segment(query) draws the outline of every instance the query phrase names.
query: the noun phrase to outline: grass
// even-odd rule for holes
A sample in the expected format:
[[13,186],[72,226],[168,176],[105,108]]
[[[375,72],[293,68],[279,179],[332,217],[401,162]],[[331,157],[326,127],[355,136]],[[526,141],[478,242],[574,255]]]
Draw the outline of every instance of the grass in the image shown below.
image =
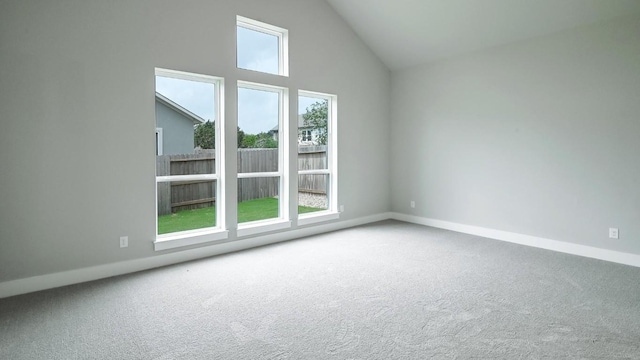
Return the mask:
[[[158,217],[158,234],[164,234],[174,232],[197,229],[215,226],[215,207],[209,207],[205,208],[180,211],[176,213],[168,215],[163,215]],[[238,203],[238,223],[274,218],[278,217],[278,199],[274,198],[263,198]],[[325,209],[300,206],[298,206],[298,214],[321,211]]]

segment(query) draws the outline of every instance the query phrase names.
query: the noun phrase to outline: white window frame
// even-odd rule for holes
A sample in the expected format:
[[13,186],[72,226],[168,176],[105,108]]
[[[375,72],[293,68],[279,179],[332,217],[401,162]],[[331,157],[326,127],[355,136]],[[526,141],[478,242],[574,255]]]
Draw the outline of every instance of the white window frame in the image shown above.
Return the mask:
[[327,193],[328,207],[326,210],[302,214],[298,214],[297,225],[305,225],[337,219],[339,218],[338,195],[338,144],[337,137],[338,133],[337,128],[337,95],[302,90],[298,90],[298,97],[308,97],[321,99],[328,101],[327,122],[327,169],[307,170],[300,170],[296,169],[298,175],[329,175],[329,180],[327,183]]
[[310,141],[310,142],[314,141],[313,136],[313,131],[308,129],[304,129],[306,130],[300,130],[301,138],[301,142],[303,142]]
[[156,136],[156,148],[157,146],[156,152],[156,156],[164,155],[163,154],[163,132],[162,128],[156,128],[155,132]]
[[[289,69],[288,30],[283,28],[238,15],[237,18],[237,27],[241,27],[250,30],[260,32],[277,37],[278,41],[278,74],[273,75],[289,76]],[[261,71],[239,67],[236,62],[236,66],[240,69],[260,72]],[[236,57],[237,55],[237,42],[236,44]],[[262,72],[267,74],[271,74],[273,73]]]
[[237,87],[239,92],[240,88],[278,93],[279,97],[278,105],[279,107],[278,130],[278,170],[274,172],[261,172],[237,173],[236,183],[240,179],[246,178],[269,177],[279,177],[279,214],[278,218],[274,218],[241,223],[238,223],[237,232],[238,237],[248,236],[265,232],[291,228],[291,222],[289,212],[289,144],[289,128],[288,124],[289,114],[289,95],[288,88],[245,81],[238,81]]
[[[216,226],[207,228],[157,235],[157,215],[156,218],[156,238],[154,242],[154,247],[156,251],[197,244],[222,241],[228,238],[228,231],[225,227],[225,178],[224,174],[225,144],[225,139],[223,135],[224,125],[224,78],[159,68],[155,68],[155,76],[169,77],[179,79],[210,83],[214,86],[215,130],[215,174],[180,175],[156,176],[156,183],[165,182],[200,180],[215,180],[216,184]],[[156,187],[156,215],[157,213],[157,185]]]

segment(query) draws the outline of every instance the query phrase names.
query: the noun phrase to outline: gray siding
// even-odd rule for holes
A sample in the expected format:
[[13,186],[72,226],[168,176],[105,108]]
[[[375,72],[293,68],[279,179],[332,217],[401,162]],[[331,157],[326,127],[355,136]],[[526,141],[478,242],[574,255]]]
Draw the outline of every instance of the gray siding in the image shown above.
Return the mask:
[[176,111],[160,101],[156,101],[155,105],[156,113],[156,128],[162,128],[163,139],[162,143],[163,151],[162,155],[168,155],[189,154],[193,153],[194,145],[194,128],[193,121],[184,115]]

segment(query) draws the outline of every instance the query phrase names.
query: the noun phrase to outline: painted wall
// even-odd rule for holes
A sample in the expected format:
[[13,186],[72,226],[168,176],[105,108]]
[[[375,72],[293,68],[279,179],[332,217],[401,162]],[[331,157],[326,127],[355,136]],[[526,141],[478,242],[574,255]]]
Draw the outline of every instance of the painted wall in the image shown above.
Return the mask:
[[194,153],[194,125],[193,120],[178,112],[159,101],[155,101],[156,127],[162,129],[162,141],[163,155],[188,154]]
[[[577,28],[559,33],[392,73],[392,121],[391,132],[392,210],[402,213],[626,252],[640,255],[640,18],[633,17]],[[608,227],[620,228],[620,240],[608,239]],[[410,200],[416,200],[415,210],[410,207]]]
[[[155,235],[155,154],[154,67],[159,67],[225,77],[226,136],[233,140],[236,135],[236,81],[269,82],[291,88],[290,113],[297,114],[296,89],[338,94],[340,204],[346,206],[341,221],[389,211],[389,72],[324,0],[197,0],[183,1],[139,0],[135,1],[67,0],[55,1],[3,0],[0,27],[0,282],[127,260],[158,256],[152,245]],[[290,78],[235,69],[235,30],[236,14],[281,26],[290,30]],[[229,184],[234,184],[236,153],[230,150],[226,155]],[[129,248],[119,249],[117,239],[122,235],[129,235]],[[229,216],[230,240],[235,240],[235,216]],[[236,214],[236,203],[229,201],[225,211]],[[236,187],[228,186],[227,198],[236,198]],[[293,148],[297,141],[294,135],[290,144]]]

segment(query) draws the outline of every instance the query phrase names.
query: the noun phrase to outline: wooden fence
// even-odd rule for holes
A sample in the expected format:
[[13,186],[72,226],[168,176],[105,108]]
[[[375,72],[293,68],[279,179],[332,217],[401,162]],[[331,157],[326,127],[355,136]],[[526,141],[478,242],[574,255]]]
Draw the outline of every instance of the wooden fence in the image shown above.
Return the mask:
[[[158,214],[163,215],[183,210],[200,208],[212,206],[215,201],[215,181],[207,180],[202,181],[183,181],[167,183],[158,183],[157,188]],[[156,172],[157,176],[213,173],[215,169],[215,154],[214,150],[200,150],[194,154],[164,155],[156,157]]]
[[[164,215],[183,210],[200,208],[212,206],[215,201],[216,184],[212,179],[202,181],[185,181],[157,184],[158,208],[158,215]],[[200,150],[193,154],[171,155],[157,156],[156,172],[157,176],[199,174],[209,174],[215,172],[215,150]],[[238,172],[272,172],[278,170],[278,149],[239,149],[238,154]],[[238,201],[244,201],[261,198],[278,196],[279,188],[279,178],[245,178],[238,180]],[[298,169],[302,170],[327,168],[326,146],[299,147],[298,160]],[[326,194],[326,175],[299,175],[299,191],[322,194]]]
[[[318,145],[316,146],[307,146],[298,148],[298,170],[327,169],[327,145]],[[304,192],[320,194],[326,194],[326,185],[327,175],[298,175],[298,188],[300,192]]]
[[[278,171],[278,149],[239,149],[238,154],[238,173],[257,172],[273,172]],[[279,178],[272,178],[244,178],[238,180],[238,200],[239,202],[267,197],[271,197],[278,196],[279,190]]]

